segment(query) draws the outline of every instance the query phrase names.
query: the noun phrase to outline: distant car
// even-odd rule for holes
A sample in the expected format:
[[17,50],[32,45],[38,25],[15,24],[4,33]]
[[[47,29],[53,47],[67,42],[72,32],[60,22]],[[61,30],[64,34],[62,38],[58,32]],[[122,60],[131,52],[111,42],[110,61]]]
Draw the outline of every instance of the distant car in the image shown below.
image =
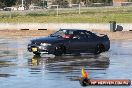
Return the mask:
[[0,8],[0,11],[2,11],[4,10]]
[[18,9],[15,7],[6,7],[2,10],[7,11],[16,11]]
[[60,30],[52,34],[47,37],[35,39],[31,40],[29,44],[28,45],[28,50],[29,52],[33,52],[36,55],[40,55],[42,53],[53,54],[57,56],[61,56],[63,54],[81,53],[87,53],[91,52],[95,54],[98,54],[105,51],[108,51],[110,47],[110,41],[107,35],[105,35],[101,34],[100,36],[96,34],[86,30],[69,29],[60,29]]

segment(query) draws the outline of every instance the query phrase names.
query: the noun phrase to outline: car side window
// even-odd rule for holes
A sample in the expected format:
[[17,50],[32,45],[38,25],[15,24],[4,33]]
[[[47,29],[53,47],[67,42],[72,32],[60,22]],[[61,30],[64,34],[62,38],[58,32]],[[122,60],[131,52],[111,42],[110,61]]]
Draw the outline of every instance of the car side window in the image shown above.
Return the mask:
[[73,31],[70,30],[65,33],[65,34],[72,35],[73,35]]
[[91,33],[87,32],[85,32],[87,36],[87,38],[93,38],[93,35]]
[[82,32],[76,32],[74,33],[74,37],[72,38],[82,39],[86,39],[87,38],[87,34],[86,36],[85,32],[81,31]]
[[81,32],[79,33],[80,39],[86,39],[87,38],[87,34],[86,36],[85,32]]

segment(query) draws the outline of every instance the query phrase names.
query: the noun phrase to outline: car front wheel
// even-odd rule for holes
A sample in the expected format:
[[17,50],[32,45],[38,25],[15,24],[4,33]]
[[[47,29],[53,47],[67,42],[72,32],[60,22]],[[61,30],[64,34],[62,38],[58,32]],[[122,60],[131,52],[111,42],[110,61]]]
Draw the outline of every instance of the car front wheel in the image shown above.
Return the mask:
[[61,56],[64,52],[65,54],[65,47],[61,46],[57,47],[56,48],[54,54],[56,56]]
[[33,55],[40,56],[41,53],[37,52],[32,52],[35,54]]

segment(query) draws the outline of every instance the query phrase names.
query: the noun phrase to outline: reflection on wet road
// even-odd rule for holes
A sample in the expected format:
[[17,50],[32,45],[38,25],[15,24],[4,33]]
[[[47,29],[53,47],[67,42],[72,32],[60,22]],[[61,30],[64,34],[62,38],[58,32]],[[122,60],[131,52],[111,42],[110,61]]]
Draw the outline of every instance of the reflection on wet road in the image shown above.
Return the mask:
[[131,57],[132,55],[132,41],[112,41],[111,44],[111,48],[109,52],[103,53],[99,55],[92,55],[84,54],[79,56],[71,55],[67,55],[59,57],[56,57],[52,55],[41,55],[41,57],[37,56],[32,56],[34,55],[26,50],[27,45],[28,41],[32,38],[13,39],[9,38],[3,38],[1,39],[0,40],[0,81],[1,83],[0,88],[8,88],[9,85],[10,87],[11,88],[22,88],[26,87],[39,88],[52,88],[50,87],[64,88],[68,87],[70,88],[74,87],[75,88],[79,88],[81,87],[78,81],[78,79],[81,75],[81,69],[84,65],[85,69],[89,72],[89,77],[93,79],[132,79],[132,69],[131,71],[132,63]]
[[[71,78],[71,80],[74,80],[79,77],[78,76],[82,75],[80,73],[82,66],[84,66],[86,70],[104,70],[108,68],[109,66],[109,58],[107,57],[103,57],[99,55],[97,56],[91,55],[87,55],[89,56],[70,56],[54,57],[55,58],[46,57],[48,58],[44,57],[39,57],[35,56],[31,59],[28,59],[29,66],[31,66],[31,70],[35,69],[33,72],[34,74],[36,69],[38,73],[38,69],[43,69],[47,71],[48,73],[52,73],[57,74],[58,78],[59,78],[60,75],[65,74],[66,76],[66,78]],[[104,74],[106,73],[101,73]],[[32,74],[32,71],[31,72]]]

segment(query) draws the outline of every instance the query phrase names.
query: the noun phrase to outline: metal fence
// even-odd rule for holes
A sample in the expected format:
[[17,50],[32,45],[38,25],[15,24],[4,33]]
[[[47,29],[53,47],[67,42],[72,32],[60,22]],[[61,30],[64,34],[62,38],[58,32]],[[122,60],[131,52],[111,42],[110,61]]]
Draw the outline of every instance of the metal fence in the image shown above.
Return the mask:
[[51,7],[49,8],[40,9],[28,10],[27,10],[23,12],[30,13],[30,12],[33,13],[31,12],[36,13],[44,13],[50,15],[56,15],[56,16],[60,15],[75,14],[91,13],[99,13],[104,12],[102,13],[107,12],[114,12],[119,11],[132,12],[132,6],[108,6],[94,7],[86,7],[82,6],[79,4],[71,4],[71,7],[67,8],[60,8],[60,6],[58,5],[51,5]]
[[10,15],[11,18],[11,15],[17,16],[18,15],[25,15],[29,14],[31,15],[35,14],[42,15],[53,15],[57,16],[61,15],[78,14],[90,13],[94,13],[109,12],[124,11],[132,12],[132,6],[116,6],[118,7],[113,6],[109,6],[95,7],[86,7],[82,6],[79,4],[71,4],[71,7],[67,8],[60,8],[60,6],[58,5],[51,5],[50,8],[37,8],[37,7],[32,9],[20,11],[19,10],[15,10],[1,11],[0,12],[0,17],[4,15],[1,15],[2,14],[6,14]]

